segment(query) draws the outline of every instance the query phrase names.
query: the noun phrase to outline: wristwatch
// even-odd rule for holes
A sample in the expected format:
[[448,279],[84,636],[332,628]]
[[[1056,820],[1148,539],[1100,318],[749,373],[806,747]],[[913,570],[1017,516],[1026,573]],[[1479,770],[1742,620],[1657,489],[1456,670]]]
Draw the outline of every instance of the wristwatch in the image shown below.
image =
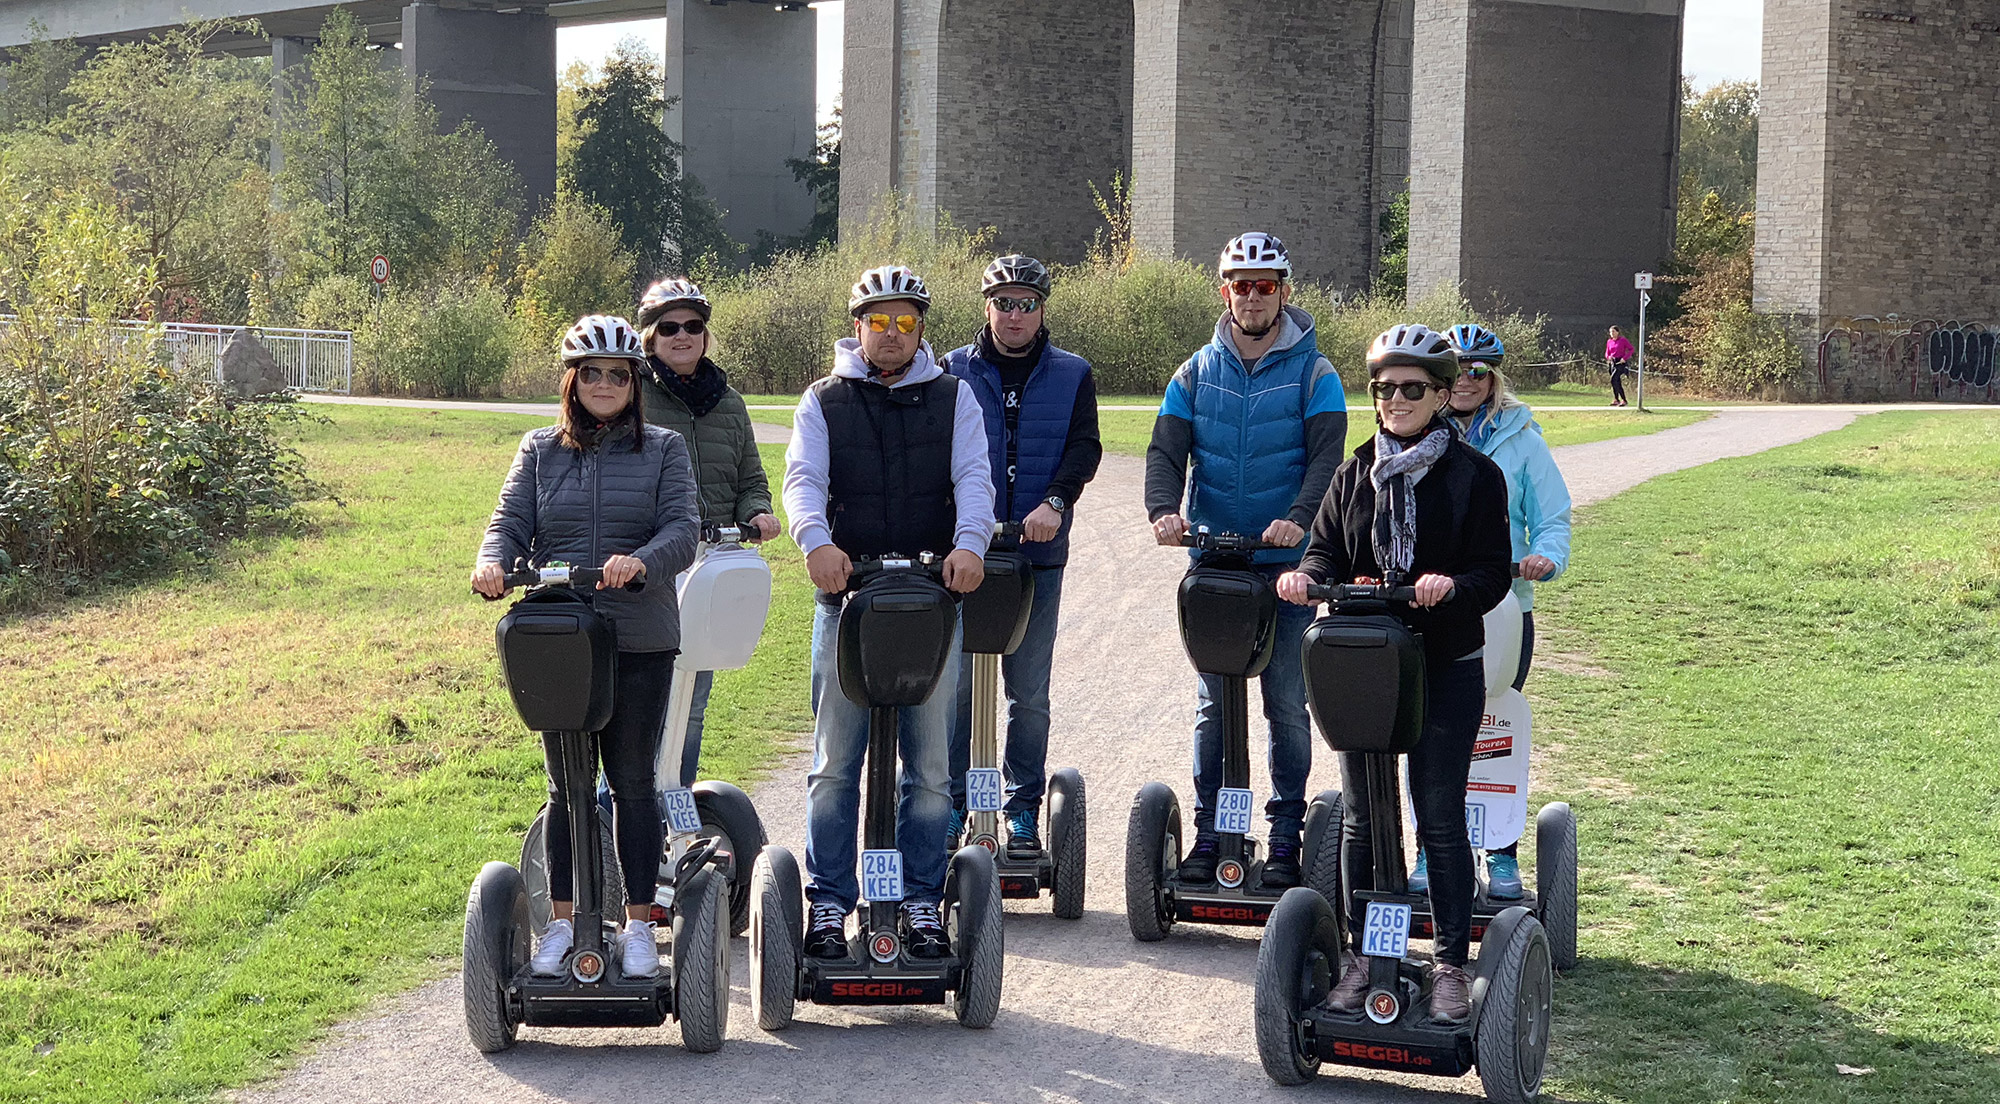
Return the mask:
[[1042,502],[1059,514],[1067,513],[1068,503],[1059,495],[1050,494]]

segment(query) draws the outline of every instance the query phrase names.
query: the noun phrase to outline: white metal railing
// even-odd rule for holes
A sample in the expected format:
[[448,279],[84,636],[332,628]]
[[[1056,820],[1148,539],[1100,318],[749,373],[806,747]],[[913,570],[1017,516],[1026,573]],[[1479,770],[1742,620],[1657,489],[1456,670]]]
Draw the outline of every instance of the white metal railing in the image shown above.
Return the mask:
[[[352,392],[352,332],[270,327],[249,327],[180,323],[155,324],[129,319],[115,324],[119,330],[137,333],[158,332],[163,349],[179,370],[207,371],[216,382],[222,382],[223,353],[231,339],[247,328],[268,351],[284,374],[289,388],[301,391],[346,394]],[[11,326],[16,320],[15,315],[0,315],[0,327]]]

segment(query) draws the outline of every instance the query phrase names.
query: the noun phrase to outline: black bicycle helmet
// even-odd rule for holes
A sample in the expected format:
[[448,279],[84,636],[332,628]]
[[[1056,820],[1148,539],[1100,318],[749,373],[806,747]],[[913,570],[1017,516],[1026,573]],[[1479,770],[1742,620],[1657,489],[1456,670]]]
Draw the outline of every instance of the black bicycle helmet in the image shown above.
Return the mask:
[[1012,286],[1028,288],[1046,299],[1052,287],[1052,277],[1047,267],[1039,260],[1024,255],[1015,254],[997,258],[987,267],[982,278],[982,294],[990,298],[1003,288]]

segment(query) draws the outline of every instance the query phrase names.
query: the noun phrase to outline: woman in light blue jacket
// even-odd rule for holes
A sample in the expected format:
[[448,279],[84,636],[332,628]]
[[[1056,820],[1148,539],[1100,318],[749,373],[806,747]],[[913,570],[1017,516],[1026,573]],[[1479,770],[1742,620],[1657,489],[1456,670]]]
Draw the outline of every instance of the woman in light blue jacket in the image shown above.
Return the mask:
[[[1461,371],[1449,397],[1449,412],[1468,442],[1498,465],[1506,477],[1513,558],[1520,566],[1520,576],[1512,586],[1523,613],[1521,657],[1513,685],[1518,691],[1524,685],[1531,663],[1534,642],[1533,593],[1535,582],[1555,579],[1568,565],[1571,527],[1571,496],[1529,407],[1513,395],[1500,368],[1505,349],[1497,335],[1481,326],[1469,324],[1450,329],[1448,339],[1458,352]],[[1511,899],[1522,896],[1515,844],[1488,853],[1489,891],[1494,898]]]

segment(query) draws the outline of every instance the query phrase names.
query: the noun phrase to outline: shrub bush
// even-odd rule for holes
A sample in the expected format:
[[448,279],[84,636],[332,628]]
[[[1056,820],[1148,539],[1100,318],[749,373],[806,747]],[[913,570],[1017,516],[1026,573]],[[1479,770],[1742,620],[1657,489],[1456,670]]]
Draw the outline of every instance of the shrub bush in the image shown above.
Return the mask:
[[366,333],[356,354],[367,392],[396,391],[429,397],[474,397],[494,390],[508,370],[518,338],[503,291],[480,282],[449,282],[421,291],[404,290],[385,297],[380,309],[379,324]]

